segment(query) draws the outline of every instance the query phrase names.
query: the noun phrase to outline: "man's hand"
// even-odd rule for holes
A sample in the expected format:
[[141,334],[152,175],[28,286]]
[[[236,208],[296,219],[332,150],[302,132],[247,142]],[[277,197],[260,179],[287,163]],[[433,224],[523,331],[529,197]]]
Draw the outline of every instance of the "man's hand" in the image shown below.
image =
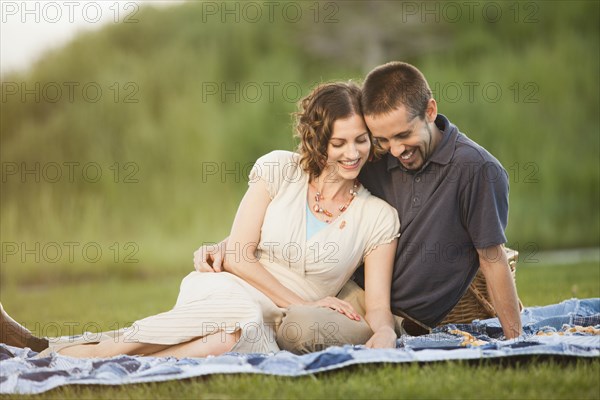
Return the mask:
[[223,250],[225,247],[227,239],[225,239],[218,244],[208,245],[204,245],[194,252],[194,256],[193,261],[195,270],[199,272],[223,272]]

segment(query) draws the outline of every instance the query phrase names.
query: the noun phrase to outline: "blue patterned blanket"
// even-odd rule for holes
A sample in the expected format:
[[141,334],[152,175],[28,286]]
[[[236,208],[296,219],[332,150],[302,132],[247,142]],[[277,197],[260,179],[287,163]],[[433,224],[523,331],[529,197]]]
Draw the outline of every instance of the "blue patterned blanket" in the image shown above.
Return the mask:
[[337,369],[360,363],[400,363],[503,358],[536,355],[595,358],[600,357],[600,298],[582,300],[572,299],[550,306],[526,308],[521,315],[525,335],[515,340],[501,340],[502,331],[497,319],[482,320],[462,325],[448,325],[438,328],[431,334],[417,337],[405,336],[399,337],[396,349],[367,349],[362,346],[333,347],[320,352],[299,356],[283,351],[273,354],[241,354],[229,353],[218,357],[181,359],[126,356],[120,356],[107,359],[76,359],[55,354],[45,358],[33,358],[37,353],[27,349],[20,349],[0,344],[0,394],[30,394],[41,393],[63,385],[80,384],[113,385],[174,380],[213,374],[248,373],[287,376],[299,376]]

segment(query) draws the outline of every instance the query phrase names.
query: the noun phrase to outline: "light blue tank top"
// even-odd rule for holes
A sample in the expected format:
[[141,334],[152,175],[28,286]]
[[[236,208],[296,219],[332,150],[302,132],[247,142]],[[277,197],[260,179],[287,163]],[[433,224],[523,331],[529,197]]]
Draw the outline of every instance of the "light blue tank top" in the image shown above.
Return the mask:
[[320,220],[313,214],[309,208],[308,204],[307,202],[306,211],[307,215],[306,222],[306,240],[308,240],[315,234],[322,229],[328,225],[326,222]]

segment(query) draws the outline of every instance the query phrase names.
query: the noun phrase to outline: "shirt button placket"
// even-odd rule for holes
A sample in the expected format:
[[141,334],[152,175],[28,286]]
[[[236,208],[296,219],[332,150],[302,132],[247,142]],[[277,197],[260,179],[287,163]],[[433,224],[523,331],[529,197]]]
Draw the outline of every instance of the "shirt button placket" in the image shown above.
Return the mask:
[[[419,194],[420,193],[419,186],[413,184],[413,191],[414,195],[412,199],[412,206],[415,207],[420,207],[421,203],[421,198]],[[421,176],[419,175],[414,178],[414,183],[419,183],[421,180]]]

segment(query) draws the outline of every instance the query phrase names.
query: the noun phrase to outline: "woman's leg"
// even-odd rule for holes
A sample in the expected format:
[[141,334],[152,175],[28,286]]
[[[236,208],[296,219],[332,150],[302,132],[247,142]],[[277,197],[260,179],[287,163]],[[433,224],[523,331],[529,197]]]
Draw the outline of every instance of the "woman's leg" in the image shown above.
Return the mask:
[[112,340],[105,340],[98,343],[78,344],[60,349],[57,351],[59,354],[77,358],[107,358],[119,355],[145,355],[156,352],[171,346],[172,345],[164,345],[139,342],[116,342]]
[[219,355],[231,350],[240,338],[241,334],[240,329],[234,333],[230,334],[224,334],[220,332],[175,345],[166,345],[137,342],[115,342],[111,340],[107,340],[93,344],[83,344],[70,346],[58,351],[59,354],[77,358],[106,358],[121,355],[139,355],[159,357],[163,357],[170,356],[179,358],[186,357],[205,357],[209,355]]
[[170,347],[151,354],[147,354],[148,356],[159,357],[165,357],[169,356],[178,358],[191,357],[205,357],[211,355],[218,355],[223,354],[231,350],[240,339],[241,335],[241,329],[231,334],[223,334],[219,332],[200,338],[176,345]]

